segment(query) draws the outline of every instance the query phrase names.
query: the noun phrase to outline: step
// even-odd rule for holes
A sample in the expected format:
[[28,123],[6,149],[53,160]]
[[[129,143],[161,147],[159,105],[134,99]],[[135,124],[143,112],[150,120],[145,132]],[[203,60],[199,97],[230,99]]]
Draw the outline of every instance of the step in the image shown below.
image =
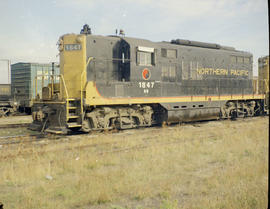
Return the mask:
[[74,115],[70,115],[66,117],[69,119],[74,118],[79,118],[81,116]]
[[56,130],[46,129],[45,131],[46,133],[59,134],[65,134],[63,133],[65,132]]
[[67,130],[68,131],[66,127],[50,127],[45,130],[46,133],[59,134],[67,134]]
[[77,107],[73,106],[68,106],[68,109],[77,109]]
[[82,127],[81,126],[83,125],[73,122],[75,123],[67,123],[68,128]]
[[77,99],[71,98],[67,99],[65,100],[67,101],[75,101]]

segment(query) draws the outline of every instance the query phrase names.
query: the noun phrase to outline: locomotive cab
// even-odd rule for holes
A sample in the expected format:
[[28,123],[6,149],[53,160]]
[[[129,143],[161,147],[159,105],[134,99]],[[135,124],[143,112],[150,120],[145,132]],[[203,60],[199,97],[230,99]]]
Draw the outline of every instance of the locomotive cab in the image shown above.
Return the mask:
[[77,130],[82,127],[85,108],[89,108],[92,103],[91,99],[94,99],[100,95],[94,90],[97,83],[104,83],[108,84],[112,81],[121,83],[130,81],[130,47],[128,43],[120,37],[107,36],[105,40],[103,36],[95,36],[88,33],[80,34],[68,34],[61,36],[58,42],[59,55],[60,59],[60,67],[59,84],[52,83],[42,89],[42,93],[41,98],[38,94],[33,106],[33,120],[32,129],[36,129],[54,133],[66,133],[68,129]]
[[[32,129],[44,131],[55,133],[66,133],[68,128],[72,128],[77,129],[81,127],[81,107],[80,102],[83,96],[82,86],[86,81],[85,71],[86,69],[86,58],[85,45],[86,35],[84,34],[77,35],[73,34],[67,34],[59,38],[58,45],[60,60],[60,74],[53,76],[52,81],[50,84],[42,89],[42,93],[41,98],[37,96],[32,109],[33,122],[30,128]],[[52,82],[58,78],[59,82],[58,84]]]

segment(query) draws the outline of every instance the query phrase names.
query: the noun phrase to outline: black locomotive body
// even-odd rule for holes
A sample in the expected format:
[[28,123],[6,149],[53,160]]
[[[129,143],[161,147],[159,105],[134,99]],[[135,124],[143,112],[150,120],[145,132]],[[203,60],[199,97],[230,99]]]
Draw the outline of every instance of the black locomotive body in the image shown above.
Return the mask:
[[[92,57],[96,58],[90,64],[87,69],[88,81],[94,81],[98,92],[103,98],[128,98],[129,100],[146,99],[147,103],[154,104],[159,104],[166,113],[161,119],[172,122],[196,120],[200,120],[220,117],[221,109],[228,101],[234,97],[242,100],[253,95],[252,80],[253,76],[252,67],[252,54],[247,52],[238,51],[231,47],[226,47],[215,44],[188,41],[184,40],[174,40],[171,42],[161,42],[157,43],[146,40],[131,38],[87,36],[87,57]],[[139,104],[143,102],[138,101]]]
[[[144,40],[128,38],[96,37],[90,36],[87,42],[87,57],[92,57],[96,58],[88,67],[87,75],[89,81],[95,81],[98,89],[102,96],[107,97],[166,97],[218,95],[232,95],[252,94],[252,54],[245,52],[237,51],[232,48],[216,45],[214,46],[205,44],[203,48],[199,45],[183,45],[164,42],[156,43]],[[123,84],[123,91],[120,92],[110,86],[115,84]],[[152,83],[149,86],[148,82]],[[143,90],[148,88],[148,91]]]

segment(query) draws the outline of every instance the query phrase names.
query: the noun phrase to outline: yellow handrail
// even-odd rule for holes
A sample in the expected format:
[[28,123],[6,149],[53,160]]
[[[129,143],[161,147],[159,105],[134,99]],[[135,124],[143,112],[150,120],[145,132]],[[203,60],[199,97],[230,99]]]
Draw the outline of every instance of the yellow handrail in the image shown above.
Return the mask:
[[[69,99],[68,90],[67,90],[63,75],[61,74],[59,75],[51,75],[52,78],[52,76],[55,77],[59,77],[63,84],[65,92],[67,99]],[[49,76],[47,75],[38,75],[36,76],[34,81],[36,82],[34,83],[35,89],[35,99],[37,96],[37,80],[40,76],[43,80],[45,76]],[[59,81],[60,87],[60,93],[61,91],[61,84]],[[42,84],[42,89],[44,86],[43,87],[44,83],[42,83]],[[52,89],[53,91],[53,87],[52,85]],[[52,84],[53,86],[53,83]]]
[[82,122],[83,120],[83,77],[87,75],[86,74],[87,68],[91,60],[92,62],[93,58],[94,57],[89,57],[87,61],[85,69],[82,71],[81,76],[81,112]]
[[61,74],[59,75],[63,83],[64,88],[65,90],[66,96],[67,98],[65,99],[69,99],[68,91],[66,87],[66,86],[63,75]]
[[264,79],[265,85],[265,93],[269,92],[269,80],[268,79]]

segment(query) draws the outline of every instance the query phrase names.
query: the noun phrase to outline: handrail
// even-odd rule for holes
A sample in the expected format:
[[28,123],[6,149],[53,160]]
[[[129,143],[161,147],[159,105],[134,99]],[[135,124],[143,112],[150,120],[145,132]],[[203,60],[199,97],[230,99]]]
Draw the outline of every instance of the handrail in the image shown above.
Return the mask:
[[[35,89],[34,87],[35,91],[35,100],[37,96],[37,80],[40,76],[43,80],[45,76],[48,77],[59,77],[60,79],[59,83],[60,85],[60,92],[61,92],[61,80],[62,82],[64,87],[64,88],[67,99],[69,99],[69,96],[67,88],[65,83],[64,78],[62,74],[58,74],[60,75],[39,75],[35,76],[35,80],[33,82],[35,81],[34,85]],[[42,84],[42,89],[44,86],[44,81]],[[53,86],[52,85],[52,90],[53,90]],[[54,83],[51,84],[53,85]]]
[[67,98],[65,99],[69,99],[68,91],[65,83],[64,78],[62,74],[59,75],[63,83],[64,88],[65,90],[66,96]]
[[81,112],[82,122],[83,120],[83,76],[87,76],[86,75],[87,68],[90,62],[94,59],[93,57],[89,57],[87,61],[85,69],[82,71],[81,76]]
[[269,92],[269,80],[268,79],[264,79],[265,85],[265,93]]

